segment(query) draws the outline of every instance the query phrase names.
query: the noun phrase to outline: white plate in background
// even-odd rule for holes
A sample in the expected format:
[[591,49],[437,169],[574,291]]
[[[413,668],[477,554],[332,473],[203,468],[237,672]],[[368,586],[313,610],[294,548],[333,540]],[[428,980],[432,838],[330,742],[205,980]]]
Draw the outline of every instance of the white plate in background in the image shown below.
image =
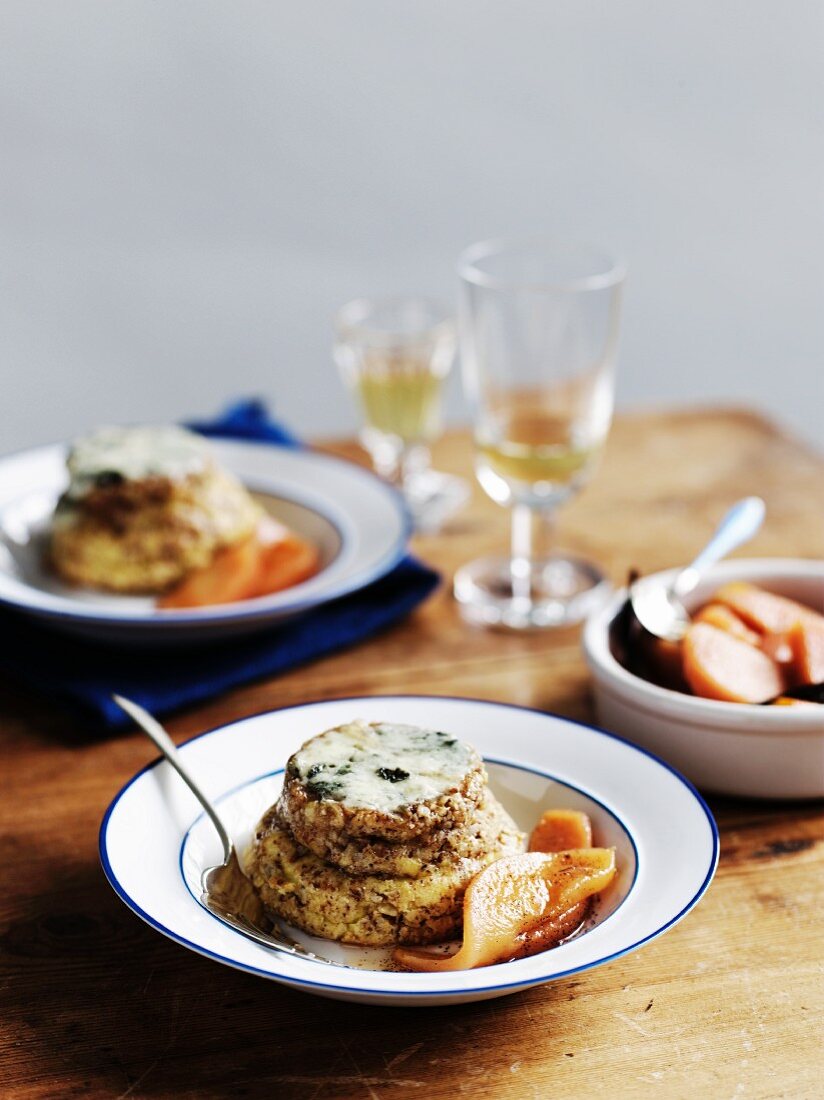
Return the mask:
[[392,569],[405,553],[411,526],[401,497],[394,489],[360,466],[313,451],[284,448],[257,442],[208,440],[217,463],[237,476],[271,514],[320,546],[322,569],[317,575],[284,591],[245,601],[193,609],[158,609],[153,598],[125,596],[69,586],[47,568],[45,554],[54,506],[67,483],[64,445],[52,445],[0,458],[0,603],[63,629],[101,640],[137,643],[187,642],[249,633],[367,585]]

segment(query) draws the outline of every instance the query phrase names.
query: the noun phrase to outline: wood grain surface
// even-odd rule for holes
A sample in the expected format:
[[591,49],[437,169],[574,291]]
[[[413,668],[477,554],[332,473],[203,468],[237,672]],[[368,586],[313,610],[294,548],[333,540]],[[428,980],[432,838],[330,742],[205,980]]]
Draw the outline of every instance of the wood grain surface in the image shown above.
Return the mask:
[[[717,879],[703,901],[682,923],[644,949],[600,969],[503,999],[474,1005],[418,1010],[352,1006],[296,993],[197,956],[164,939],[127,911],[105,882],[97,859],[97,827],[111,797],[154,753],[146,739],[134,733],[103,739],[68,710],[0,681],[2,892],[0,896],[0,1095],[17,1100],[56,1097],[274,1097],[294,1100],[486,1097],[566,1100],[608,1091],[612,1097],[809,1098],[824,1096],[821,1020],[824,1013],[824,814],[820,803],[770,804],[711,799],[723,835]],[[590,488],[564,512],[559,528],[564,546],[601,561],[618,582],[632,565],[647,571],[683,562],[699,547],[733,499],[756,491],[768,501],[768,521],[746,555],[824,556],[824,463],[757,416],[744,411],[707,409],[621,416],[614,427],[604,463]],[[459,563],[506,543],[507,515],[476,492],[471,507],[443,534],[416,540],[416,552],[442,570],[447,582],[416,614],[377,639],[279,678],[242,688],[168,720],[177,741],[223,722],[281,705],[346,695],[411,691],[472,696],[524,704],[586,719],[592,714],[577,630],[521,637],[475,631],[460,622],[447,581]],[[469,475],[469,440],[458,432],[435,448],[438,467]]]

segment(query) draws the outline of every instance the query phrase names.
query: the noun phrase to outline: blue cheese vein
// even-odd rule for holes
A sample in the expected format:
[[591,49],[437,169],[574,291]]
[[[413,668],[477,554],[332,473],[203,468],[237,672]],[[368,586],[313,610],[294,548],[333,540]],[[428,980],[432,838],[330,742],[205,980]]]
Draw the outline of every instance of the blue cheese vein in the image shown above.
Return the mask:
[[477,766],[478,758],[473,748],[446,732],[401,724],[355,721],[325,732],[308,741],[293,757],[290,764],[311,795],[320,799],[331,799],[351,806],[391,813],[411,804],[432,800],[460,787],[468,771]]

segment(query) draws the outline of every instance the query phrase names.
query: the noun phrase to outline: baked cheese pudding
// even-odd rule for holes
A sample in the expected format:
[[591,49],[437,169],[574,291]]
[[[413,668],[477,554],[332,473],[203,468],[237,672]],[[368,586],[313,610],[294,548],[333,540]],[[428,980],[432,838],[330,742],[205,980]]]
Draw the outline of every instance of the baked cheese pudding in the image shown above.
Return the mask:
[[429,944],[447,939],[461,930],[463,896],[472,879],[494,860],[523,850],[524,836],[488,789],[485,768],[475,749],[446,732],[405,725],[354,721],[323,733],[305,743],[287,762],[283,793],[259,822],[246,870],[269,911],[311,934],[351,944],[378,946]]
[[472,834],[463,852],[459,843],[431,862],[417,861],[415,873],[406,875],[355,874],[322,859],[296,841],[293,834],[279,822],[277,815],[266,817],[257,830],[253,857],[248,870],[265,906],[285,920],[311,934],[349,944],[378,946],[430,944],[449,939],[461,931],[463,894],[474,877],[492,861],[523,850],[523,836],[497,801],[489,794],[484,806],[477,811]]
[[67,461],[69,484],[58,504],[53,523],[50,552],[55,571],[70,583],[125,593],[155,594],[170,588],[194,570],[207,566],[220,550],[252,536],[263,514],[244,487],[212,460],[206,439],[176,426],[102,428],[72,445]]
[[281,799],[282,814],[304,844],[335,842],[336,835],[383,838],[392,841],[412,841],[439,828],[450,829],[464,824],[472,815],[488,780],[476,749],[445,732],[398,724],[354,721],[321,734],[307,742],[287,763],[284,789]]

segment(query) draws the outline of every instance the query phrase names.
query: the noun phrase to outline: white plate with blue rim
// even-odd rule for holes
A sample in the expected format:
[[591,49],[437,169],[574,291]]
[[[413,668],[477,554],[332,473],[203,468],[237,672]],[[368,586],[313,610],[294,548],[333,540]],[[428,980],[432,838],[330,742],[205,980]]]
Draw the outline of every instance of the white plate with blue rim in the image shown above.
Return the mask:
[[405,554],[411,526],[403,500],[393,488],[359,465],[306,449],[291,449],[260,442],[209,440],[216,462],[236,475],[270,514],[319,546],[322,569],[309,580],[272,595],[216,606],[191,609],[160,609],[152,598],[111,594],[65,585],[48,567],[47,547],[54,508],[67,483],[65,445],[46,446],[0,458],[0,603],[59,628],[99,640],[151,644],[199,641],[232,635],[247,634],[359,589],[388,573]]
[[604,965],[638,949],[669,930],[697,904],[711,882],[718,861],[718,832],[710,811],[694,787],[660,759],[611,734],[568,719],[525,708],[470,699],[402,695],[343,699],[289,707],[248,718],[199,735],[181,747],[184,759],[218,807],[240,851],[249,846],[257,820],[278,795],[287,758],[309,737],[355,718],[403,723],[445,730],[474,744],[484,757],[492,789],[523,831],[528,832],[547,808],[583,809],[592,819],[595,845],[615,847],[618,874],[598,900],[583,932],[557,947],[527,958],[472,970],[435,974],[388,971],[382,952],[338,945],[293,931],[293,937],[331,962],[296,957],[263,947],[221,923],[199,901],[201,874],[222,859],[220,843],[194,796],[165,761],[157,760],[138,773],[115,797],[100,827],[100,852],[103,868],[114,890],[139,917],[180,945],[218,962],[306,992],[331,998],[377,1004],[413,1006],[460,1003],[498,997]]

